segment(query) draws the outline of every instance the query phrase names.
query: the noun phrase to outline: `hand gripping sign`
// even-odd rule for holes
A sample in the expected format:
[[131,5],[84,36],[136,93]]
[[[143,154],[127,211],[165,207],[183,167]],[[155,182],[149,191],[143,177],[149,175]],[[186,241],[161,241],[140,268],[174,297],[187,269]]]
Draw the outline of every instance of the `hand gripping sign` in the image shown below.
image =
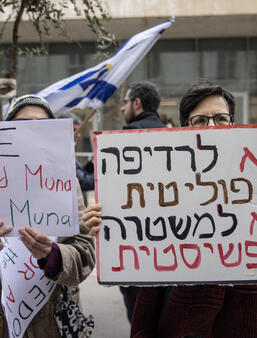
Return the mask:
[[191,128],[180,128],[153,130],[118,131],[95,133],[94,137],[96,177],[96,195],[98,202],[102,204],[102,226],[98,236],[97,249],[98,279],[101,284],[128,284],[132,285],[194,283],[256,283],[257,277],[257,197],[256,193],[257,157],[257,125],[238,126]]

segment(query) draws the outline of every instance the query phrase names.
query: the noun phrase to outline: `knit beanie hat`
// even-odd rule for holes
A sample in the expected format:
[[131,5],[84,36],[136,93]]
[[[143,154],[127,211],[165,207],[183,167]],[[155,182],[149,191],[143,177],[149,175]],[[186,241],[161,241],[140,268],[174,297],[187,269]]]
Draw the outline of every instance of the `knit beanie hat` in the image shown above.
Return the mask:
[[51,118],[55,118],[55,117],[47,101],[43,98],[36,95],[24,95],[19,97],[12,100],[8,110],[7,113],[5,120],[9,121],[14,119],[19,110],[28,105],[33,105],[41,107],[48,113],[50,119]]

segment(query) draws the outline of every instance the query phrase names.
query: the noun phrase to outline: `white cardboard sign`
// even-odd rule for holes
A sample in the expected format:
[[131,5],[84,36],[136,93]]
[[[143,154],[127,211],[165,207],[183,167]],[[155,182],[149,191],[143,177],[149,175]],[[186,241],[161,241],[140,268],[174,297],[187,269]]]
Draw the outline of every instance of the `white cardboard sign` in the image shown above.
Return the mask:
[[102,212],[103,218],[101,230],[98,237],[97,248],[98,281],[103,284],[128,284],[133,285],[195,283],[257,283],[257,189],[256,185],[257,163],[257,125],[239,126],[192,128],[180,128],[152,130],[135,130],[95,133],[94,138],[96,178],[96,198],[103,206]]
[[31,321],[48,300],[56,287],[56,283],[46,278],[43,271],[38,268],[37,261],[26,248],[19,238],[14,238],[6,237],[1,239],[4,246],[0,253],[0,264],[2,292],[1,297],[2,308],[3,308],[8,325],[9,337],[13,337],[22,338]]
[[54,236],[69,236],[79,232],[78,227],[77,194],[73,131],[72,119],[59,119],[60,120],[13,121],[0,123],[0,218],[4,220],[5,225],[13,225],[13,230],[8,236],[17,236],[19,228],[28,225],[47,235]]

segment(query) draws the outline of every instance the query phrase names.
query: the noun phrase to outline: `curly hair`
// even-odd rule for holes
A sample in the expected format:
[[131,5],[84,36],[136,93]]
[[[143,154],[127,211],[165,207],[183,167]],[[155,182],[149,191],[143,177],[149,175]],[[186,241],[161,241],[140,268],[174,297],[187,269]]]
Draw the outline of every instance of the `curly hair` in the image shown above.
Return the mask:
[[142,107],[145,112],[156,112],[160,104],[161,98],[160,99],[160,94],[158,88],[153,83],[145,81],[141,81],[143,82],[134,82],[129,85],[128,89],[130,89],[129,97],[132,103],[138,97],[141,101]]

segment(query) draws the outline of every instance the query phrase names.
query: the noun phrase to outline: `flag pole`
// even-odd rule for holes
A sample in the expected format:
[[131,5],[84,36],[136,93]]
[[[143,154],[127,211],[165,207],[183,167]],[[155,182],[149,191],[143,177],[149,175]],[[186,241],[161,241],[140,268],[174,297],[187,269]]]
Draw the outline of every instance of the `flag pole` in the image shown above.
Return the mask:
[[97,109],[95,109],[91,110],[91,111],[82,122],[79,127],[74,134],[74,136],[77,136],[81,131],[87,124],[93,115],[95,114],[96,110]]

